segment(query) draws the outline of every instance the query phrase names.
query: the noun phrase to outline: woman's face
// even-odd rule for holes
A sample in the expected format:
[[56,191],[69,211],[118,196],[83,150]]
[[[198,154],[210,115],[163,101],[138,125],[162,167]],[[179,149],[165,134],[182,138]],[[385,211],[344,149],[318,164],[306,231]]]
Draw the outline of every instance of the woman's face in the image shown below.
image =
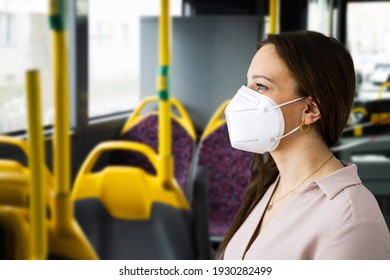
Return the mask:
[[[273,44],[267,44],[259,49],[253,58],[248,70],[247,77],[247,86],[252,89],[271,98],[278,104],[284,103],[300,97],[296,92],[297,84],[290,74],[287,67],[283,61],[278,55]],[[305,103],[301,100],[282,107],[281,108],[285,122],[285,129],[284,134],[299,126],[302,119],[302,113],[305,107]]]

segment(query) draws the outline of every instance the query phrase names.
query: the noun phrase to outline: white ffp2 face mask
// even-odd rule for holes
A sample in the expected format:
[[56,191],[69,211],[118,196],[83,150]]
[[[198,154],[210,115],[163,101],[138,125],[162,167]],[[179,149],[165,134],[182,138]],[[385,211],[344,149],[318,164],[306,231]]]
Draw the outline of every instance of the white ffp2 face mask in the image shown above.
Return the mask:
[[281,139],[293,133],[299,129],[299,126],[291,131],[283,135],[285,127],[284,119],[280,107],[287,105],[305,98],[301,97],[285,103],[277,105],[272,99],[245,86],[242,86],[225,109],[225,115],[231,144],[234,148],[245,151],[262,154],[266,152],[270,152],[276,149],[279,144]]

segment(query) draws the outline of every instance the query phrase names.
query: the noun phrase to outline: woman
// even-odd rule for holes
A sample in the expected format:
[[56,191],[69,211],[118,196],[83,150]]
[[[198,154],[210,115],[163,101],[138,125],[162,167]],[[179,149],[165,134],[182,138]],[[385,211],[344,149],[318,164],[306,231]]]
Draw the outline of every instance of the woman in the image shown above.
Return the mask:
[[255,162],[250,183],[241,208],[230,228],[225,235],[216,257],[227,259],[390,259],[390,239],[388,229],[374,196],[363,186],[358,176],[356,165],[338,161],[329,149],[336,143],[349,117],[355,91],[355,78],[353,62],[350,55],[338,41],[315,32],[306,31],[271,35],[261,43],[250,65],[247,76],[248,84],[240,89],[225,110],[231,144],[235,148],[255,153]]

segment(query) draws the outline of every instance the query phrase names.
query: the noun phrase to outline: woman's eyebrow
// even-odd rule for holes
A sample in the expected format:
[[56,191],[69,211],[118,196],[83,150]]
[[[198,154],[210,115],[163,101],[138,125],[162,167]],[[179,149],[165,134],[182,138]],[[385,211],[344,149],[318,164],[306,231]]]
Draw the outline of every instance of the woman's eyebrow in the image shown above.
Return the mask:
[[265,79],[270,82],[276,84],[272,79],[266,76],[262,75],[254,75],[253,74],[252,79],[261,78]]

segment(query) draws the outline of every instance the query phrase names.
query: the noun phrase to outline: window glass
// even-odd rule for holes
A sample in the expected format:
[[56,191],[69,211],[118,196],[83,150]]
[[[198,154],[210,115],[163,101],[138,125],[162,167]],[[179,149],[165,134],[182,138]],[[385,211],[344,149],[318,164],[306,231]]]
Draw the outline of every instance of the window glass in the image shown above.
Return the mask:
[[[390,2],[364,2],[362,3],[349,3],[347,7],[347,45],[353,57],[355,65],[357,77],[357,100],[374,100],[379,98],[379,91],[385,82],[390,82],[390,22],[389,20]],[[388,88],[384,88],[381,98],[390,98],[390,92]]]
[[[348,132],[353,136],[361,138],[366,136],[368,138],[356,140],[350,151],[352,161],[357,162],[370,163],[374,162],[385,163],[390,162],[388,151],[390,115],[390,22],[388,18],[390,9],[390,2],[380,1],[376,2],[347,3],[347,46],[350,51],[354,61],[357,83],[355,99],[350,120],[351,130]],[[369,178],[372,178],[372,170],[368,171],[365,169],[361,168],[361,176]],[[381,177],[378,181],[368,183],[374,186],[381,183],[382,176],[379,173],[374,175]]]
[[308,4],[308,10],[307,29],[320,32],[326,35],[330,35],[330,31],[329,29],[330,23],[329,4],[327,0],[310,0]]
[[328,36],[337,37],[337,31],[338,25],[337,19],[338,9],[331,6],[335,3],[333,1],[325,0],[309,0],[308,5],[307,30],[310,30],[320,32]]
[[[140,17],[146,15],[157,16],[160,12],[160,0],[112,0],[108,1],[104,0],[89,0],[89,116],[94,117],[127,110],[133,109],[140,103],[140,88],[139,84],[140,76]],[[171,0],[171,15],[181,15],[182,9],[182,0]]]
[[51,55],[51,36],[48,21],[48,1],[44,0],[0,0],[0,61],[1,65],[0,70],[0,133],[3,133],[26,129],[27,125],[25,82],[24,83],[26,69],[33,67],[39,69],[41,78],[41,90],[42,98],[43,120],[45,125],[53,123],[53,100],[52,91],[53,85]]

